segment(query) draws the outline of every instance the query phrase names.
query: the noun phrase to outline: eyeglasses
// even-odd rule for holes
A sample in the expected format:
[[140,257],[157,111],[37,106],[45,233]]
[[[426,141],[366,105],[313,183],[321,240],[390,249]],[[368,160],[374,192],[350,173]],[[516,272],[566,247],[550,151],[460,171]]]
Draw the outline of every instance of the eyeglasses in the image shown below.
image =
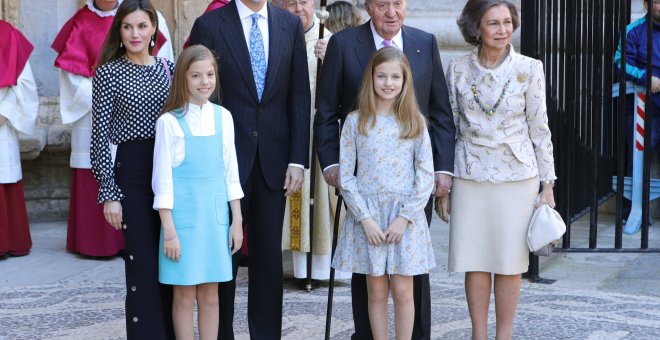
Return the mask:
[[402,1],[387,2],[385,1],[374,1],[373,3],[376,9],[381,12],[384,12],[388,10],[392,7],[396,10],[400,10],[404,8],[404,2]]
[[291,1],[287,1],[286,4],[287,8],[293,9],[298,7],[296,6],[300,5],[302,7],[306,7],[310,1],[308,0],[293,0]]

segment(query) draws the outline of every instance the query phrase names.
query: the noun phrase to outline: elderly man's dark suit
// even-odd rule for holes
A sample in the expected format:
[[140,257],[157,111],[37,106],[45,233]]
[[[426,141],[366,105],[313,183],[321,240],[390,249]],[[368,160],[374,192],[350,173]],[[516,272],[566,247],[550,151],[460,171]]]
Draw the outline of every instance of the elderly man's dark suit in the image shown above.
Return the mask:
[[[244,221],[248,224],[249,274],[248,316],[251,339],[275,339],[281,337],[282,301],[283,297],[281,243],[285,199],[283,187],[288,164],[293,163],[308,167],[309,153],[310,95],[305,44],[300,18],[268,4],[269,52],[265,86],[261,102],[258,98],[248,49],[235,0],[224,7],[207,13],[196,20],[190,35],[190,45],[201,44],[212,50],[217,58],[222,96],[222,105],[231,112],[235,127],[235,139],[240,179],[246,197],[240,201]],[[219,338],[233,339],[233,313],[235,282],[228,284],[221,284],[220,293],[221,328]],[[237,264],[234,260],[234,278]]]
[[[360,26],[342,31],[332,36],[328,45],[320,81],[320,96],[314,123],[314,130],[318,145],[318,156],[323,169],[339,161],[339,120],[343,120],[347,114],[356,108],[356,99],[366,66],[376,49],[370,23],[368,22]],[[453,172],[455,128],[452,115],[447,88],[436,41],[433,35],[405,25],[402,29],[403,50],[410,63],[415,91],[419,106],[429,124],[429,131],[432,143],[435,171]],[[430,291],[428,274],[415,276],[414,285],[415,309],[415,324],[412,339],[430,339]],[[354,274],[352,282],[353,313],[356,329],[355,339],[371,339],[367,307],[366,279],[364,275]],[[429,223],[431,218],[431,200],[426,210]]]

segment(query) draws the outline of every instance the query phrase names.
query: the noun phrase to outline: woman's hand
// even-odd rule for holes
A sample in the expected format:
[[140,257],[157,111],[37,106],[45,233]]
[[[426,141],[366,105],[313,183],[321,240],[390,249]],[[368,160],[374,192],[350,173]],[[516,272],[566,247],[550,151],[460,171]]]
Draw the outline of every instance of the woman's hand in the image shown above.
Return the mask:
[[399,216],[392,221],[388,227],[385,232],[387,243],[391,244],[395,244],[400,242],[403,234],[407,225],[409,221],[403,217]]
[[243,239],[243,233],[242,222],[238,221],[238,222],[234,221],[230,227],[229,238],[229,246],[233,255],[242,247]]
[[122,227],[122,221],[123,217],[122,212],[122,207],[120,201],[112,201],[108,200],[103,203],[103,210],[104,216],[107,222],[113,226],[116,230],[120,230]]
[[163,235],[163,244],[164,254],[168,257],[177,262],[181,255],[181,251],[180,242],[176,233],[176,231],[171,232],[165,231]]
[[361,222],[364,228],[365,233],[367,237],[367,240],[370,245],[379,245],[386,240],[385,234],[382,231],[378,225],[374,220],[370,218],[366,218]]
[[543,184],[543,188],[540,194],[539,195],[539,199],[535,206],[535,209],[539,207],[543,204],[548,204],[551,208],[555,208],[556,204],[555,204],[553,188],[552,185],[548,184]]

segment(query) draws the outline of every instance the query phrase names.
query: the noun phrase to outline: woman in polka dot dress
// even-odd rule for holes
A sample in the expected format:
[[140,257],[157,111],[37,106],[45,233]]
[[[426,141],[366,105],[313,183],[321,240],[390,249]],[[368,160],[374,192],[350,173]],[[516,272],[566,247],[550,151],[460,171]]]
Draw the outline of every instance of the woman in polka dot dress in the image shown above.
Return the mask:
[[[100,185],[98,203],[103,204],[104,216],[114,228],[123,230],[125,239],[126,313],[127,339],[174,339],[172,320],[172,286],[161,285],[158,280],[158,264],[160,221],[158,214],[152,208],[154,196],[151,187],[155,124],[169,91],[174,64],[164,59],[155,58],[151,54],[156,42],[158,21],[156,11],[149,0],[124,0],[118,9],[103,48],[98,67],[93,79],[91,164],[94,176]],[[117,145],[116,159],[113,161],[110,143]]]

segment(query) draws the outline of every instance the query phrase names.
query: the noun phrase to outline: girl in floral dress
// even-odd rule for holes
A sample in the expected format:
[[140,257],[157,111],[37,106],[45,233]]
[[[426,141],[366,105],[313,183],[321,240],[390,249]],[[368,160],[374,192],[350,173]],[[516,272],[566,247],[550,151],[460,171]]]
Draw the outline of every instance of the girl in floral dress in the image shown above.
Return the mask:
[[374,339],[388,339],[388,294],[392,291],[395,315],[395,331],[397,339],[410,339],[412,335],[414,312],[412,276],[426,273],[436,266],[424,209],[433,190],[434,181],[431,143],[424,118],[417,105],[409,63],[402,51],[392,47],[386,47],[374,54],[367,67],[359,93],[359,111],[349,114],[344,123],[340,143],[340,187],[348,209],[333,263],[334,269],[367,274],[368,303],[369,317]]

